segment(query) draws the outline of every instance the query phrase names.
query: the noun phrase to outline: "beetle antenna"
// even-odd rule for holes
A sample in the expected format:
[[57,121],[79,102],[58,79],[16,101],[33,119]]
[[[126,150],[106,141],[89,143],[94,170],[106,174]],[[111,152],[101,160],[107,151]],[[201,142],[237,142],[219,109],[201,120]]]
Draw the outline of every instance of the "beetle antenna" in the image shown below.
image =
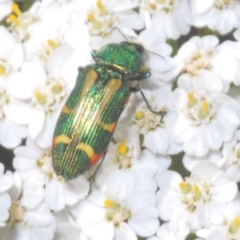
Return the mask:
[[[112,30],[112,31],[116,29],[116,31],[117,29],[126,41],[129,41],[123,33],[118,27],[114,27]],[[165,57],[164,57],[161,55],[151,51],[147,49],[144,49],[148,52],[154,54],[161,57],[162,58],[166,60]],[[139,44],[141,45],[140,42]]]
[[166,116],[166,111],[154,111],[151,107],[149,103],[141,89],[139,87],[139,90],[146,104],[148,109],[153,113],[157,115],[161,115],[161,122],[164,116],[165,114]]
[[150,53],[154,54],[166,60],[167,59],[163,56],[157,53],[151,51],[147,49],[144,51],[146,51]]
[[117,30],[118,30],[125,40],[128,41],[128,39],[126,37],[118,27],[114,27],[112,30],[112,31],[116,29]]

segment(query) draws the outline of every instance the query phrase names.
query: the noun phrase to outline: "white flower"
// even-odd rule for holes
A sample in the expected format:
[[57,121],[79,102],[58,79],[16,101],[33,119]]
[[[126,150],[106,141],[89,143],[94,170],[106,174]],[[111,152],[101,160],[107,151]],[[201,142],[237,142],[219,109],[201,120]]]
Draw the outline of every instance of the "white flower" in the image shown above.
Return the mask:
[[56,176],[52,166],[50,151],[41,149],[34,143],[28,138],[27,146],[22,146],[15,149],[14,152],[16,156],[13,164],[19,173],[25,183],[29,179],[36,178],[41,184],[41,186],[45,186],[44,193],[44,197],[46,202],[50,208],[57,211],[62,210],[66,205],[72,205],[76,203],[79,199],[85,197],[89,189],[89,183],[82,175],[77,178],[69,181],[66,181],[61,177]]
[[12,239],[18,239],[21,237],[26,240],[31,239],[31,236],[37,239],[43,238],[49,240],[53,239],[55,228],[55,222],[50,210],[45,203],[41,201],[42,199],[39,194],[38,189],[39,189],[41,193],[41,186],[37,187],[38,183],[33,181],[23,185],[21,184],[21,180],[17,174],[18,173],[14,173],[14,185],[9,189],[9,193],[12,199],[11,206],[9,210],[9,218],[5,221],[6,225],[4,228],[0,228],[1,239],[5,240]]
[[153,159],[156,157],[150,154],[152,153],[141,153],[140,146],[139,138],[138,134],[127,127],[127,126],[119,124],[116,129],[114,135],[114,139],[116,142],[116,144],[110,144],[107,154],[106,159],[103,164],[108,168],[111,167],[111,170],[121,169],[125,169],[132,170],[141,174],[141,166],[142,164],[142,171],[146,174],[147,171],[152,177],[156,171],[156,166],[149,158],[149,171],[145,168],[147,163],[142,155],[148,156]]
[[9,217],[9,215],[8,211],[11,205],[11,200],[10,196],[7,191],[12,187],[13,183],[13,179],[11,175],[5,174],[4,173],[4,166],[1,162],[0,164],[0,227],[2,227],[6,225],[6,222]]
[[[154,153],[165,154],[175,154],[181,151],[181,146],[174,143],[170,137],[170,130],[173,123],[177,119],[177,114],[172,105],[171,104],[172,91],[169,85],[165,85],[150,93],[147,91],[143,91],[150,106],[154,111],[159,112],[161,111],[166,113],[164,116],[158,115],[150,111],[144,102],[138,105],[134,115],[131,119],[131,124],[134,130],[135,130],[144,137],[143,141],[143,145],[149,149]],[[137,99],[138,102],[143,101],[142,96]]]
[[16,40],[13,36],[4,26],[0,26],[0,40],[1,38],[0,45],[0,79],[6,80],[13,74],[17,71],[18,71],[21,66],[23,62],[24,58],[23,48],[21,43],[16,41]]
[[54,238],[56,240],[88,240],[86,239],[85,239],[81,236],[79,239],[80,232],[79,228],[77,225],[76,219],[74,219],[71,215],[70,211],[67,208],[62,211],[57,212],[53,212],[56,222],[56,228],[57,226],[56,232]]
[[189,233],[189,228],[185,222],[180,219],[178,222],[174,222],[172,221],[162,224],[157,232],[157,237],[151,237],[146,240],[185,240],[187,236]]
[[[203,89],[208,91],[227,92],[229,88],[229,83],[233,82],[238,74],[239,65],[238,60],[230,51],[222,50],[221,45],[217,46],[219,41],[215,36],[206,36],[201,38],[194,35],[188,42],[184,43],[178,51],[178,54],[174,58],[175,64],[173,68],[164,76],[170,79],[177,77],[180,74],[178,78],[178,86],[186,89],[187,90],[196,90]],[[226,67],[226,62],[229,64]]]
[[173,105],[175,105],[178,111],[179,115],[172,128],[172,138],[178,143],[182,143],[184,151],[188,154],[200,157],[204,156],[210,150],[208,149],[216,150],[220,148],[224,142],[229,141],[232,137],[239,124],[239,118],[237,114],[239,114],[239,105],[236,100],[224,94],[218,93],[207,93],[203,91],[187,92],[181,88],[175,90],[175,96],[173,99]]
[[207,160],[212,162],[214,163],[220,168],[224,165],[225,161],[222,157],[222,153],[220,149],[216,150],[211,150],[205,155],[201,157],[199,157],[192,155],[185,154],[182,160],[183,162],[184,167],[189,171],[192,172],[193,167],[196,162],[203,161]]
[[[55,60],[51,58],[48,61],[47,70],[47,74],[44,67],[39,58],[35,58],[30,62],[25,62],[22,67],[21,73],[14,75],[9,81],[9,88],[13,96],[21,100],[29,101],[31,98],[31,103],[28,107],[28,112],[24,116],[28,115],[29,127],[29,135],[42,147],[49,147],[51,144],[51,140],[56,122],[59,114],[60,108],[67,94],[70,90],[69,87],[61,76],[61,71],[67,58],[71,55],[72,51],[71,47],[66,47],[66,49],[61,48],[61,52],[55,56]],[[55,64],[51,63],[55,61]]]
[[36,2],[32,8],[32,14],[39,16],[38,22],[30,26],[28,29],[29,38],[25,40],[24,45],[25,55],[26,53],[26,59],[30,59],[32,54],[37,54],[42,61],[47,62],[48,59],[54,51],[56,55],[56,52],[66,45],[65,37],[66,31],[70,28],[68,23],[71,12],[65,11],[56,4],[52,4],[47,7],[41,7],[41,2]]
[[50,180],[46,186],[45,195],[45,200],[49,207],[54,210],[57,211],[61,210],[67,205],[74,205],[80,199],[84,198],[87,194],[89,190],[89,182],[82,176],[80,176],[72,180],[65,181],[62,177],[56,177],[56,176],[51,180]]
[[30,37],[29,30],[33,24],[34,24],[39,21],[39,16],[34,14],[31,10],[27,11],[23,13],[21,11],[16,3],[13,3],[12,6],[13,15],[12,13],[7,19],[10,24],[10,29],[13,34],[21,41],[25,41],[26,40]]
[[[192,24],[190,5],[196,21],[222,6],[207,24],[220,32],[229,31],[236,27],[240,28],[240,2],[217,0],[202,1],[192,0],[92,0],[85,1],[72,0],[43,0],[35,2],[28,11],[22,13],[16,4],[12,4],[12,13],[7,20],[9,31],[0,25],[0,144],[9,148],[14,148],[15,157],[13,163],[16,172],[5,172],[0,163],[0,239],[7,240],[136,240],[140,237],[149,240],[184,240],[189,233],[197,233],[198,237],[214,240],[219,236],[227,240],[238,240],[240,226],[238,189],[235,181],[240,181],[238,151],[240,112],[240,72],[240,42],[226,41],[220,44],[218,38],[213,36],[195,37],[183,44],[176,56],[172,58],[177,49],[171,47],[166,41],[176,44],[175,40],[189,32]],[[146,100],[140,92],[132,94],[128,104],[123,112],[113,135],[113,141],[107,148],[106,157],[97,173],[93,175],[101,162],[79,177],[67,181],[54,172],[51,156],[51,145],[53,132],[63,104],[73,88],[80,68],[95,62],[90,54],[109,43],[117,43],[122,41],[136,43],[143,47],[138,49],[141,55],[142,65],[141,72],[149,71],[152,76],[142,81],[131,81],[131,87],[142,87]],[[184,150],[183,164],[192,174],[184,179],[176,173],[165,170],[175,167],[169,154],[176,154]],[[94,182],[89,197],[89,177],[94,177]],[[68,158],[63,163],[70,167],[72,158]],[[10,1],[0,0],[0,8]],[[27,136],[24,146],[16,147]],[[5,9],[0,9],[0,20]],[[238,29],[234,35],[239,40]],[[218,20],[221,26],[215,26]],[[176,81],[181,88],[177,89]],[[146,23],[146,29],[141,31]],[[229,17],[226,22],[227,12]]]
[[13,98],[9,91],[8,86],[6,81],[0,78],[0,135],[0,144],[6,148],[13,148],[17,146],[22,142],[22,138],[25,138],[27,135],[27,128],[26,124],[28,123],[28,109],[25,104],[20,102]]
[[235,0],[223,1],[225,0],[190,0],[190,4],[192,12],[193,21],[193,25],[199,28],[205,27],[206,26],[214,31],[218,31],[221,34],[225,34],[229,33],[232,29],[240,27],[240,18],[239,13],[240,9],[240,5],[239,1]]
[[173,221],[184,220],[192,231],[204,227],[208,227],[212,224],[219,224],[224,223],[224,214],[221,212],[222,208],[227,207],[227,203],[233,200],[238,191],[236,183],[233,181],[222,171],[214,164],[206,161],[195,163],[191,176],[186,178],[185,177],[185,182],[177,172],[167,171],[159,175],[158,182],[160,189],[157,194],[158,202],[158,206],[160,217],[164,221],[169,220]]
[[21,143],[22,138],[26,137],[27,131],[26,124],[28,123],[27,112],[27,105],[18,101],[14,99],[10,92],[8,83],[11,78],[16,75],[23,62],[24,57],[22,44],[16,41],[16,39],[2,26],[0,26],[0,85],[0,117],[1,121],[0,126],[0,144],[7,148],[13,148],[17,146]]
[[27,182],[22,182],[22,180],[18,174],[17,172],[11,173],[11,172],[7,174],[11,176],[14,180],[14,183],[12,187],[8,191],[11,196],[13,202],[14,201],[18,201],[22,206],[30,209],[34,209],[39,206],[42,202],[43,198],[43,186],[41,182],[34,176],[26,181]]
[[80,228],[87,238],[103,240],[101,239],[109,240],[113,239],[115,240],[120,239],[137,240],[136,235],[147,237],[152,235],[157,231],[159,224],[157,217],[157,210],[155,207],[155,198],[154,194],[141,190],[136,188],[138,179],[137,177],[120,171],[115,171],[108,179],[108,184],[107,191],[101,194],[97,191],[92,192],[88,199],[91,202],[83,201],[78,207],[74,209],[74,215],[78,215],[77,217]]
[[[144,189],[145,186],[148,192],[155,193],[156,191],[156,183],[154,179],[155,175],[160,172],[165,170],[171,165],[171,160],[169,156],[156,156],[147,149],[140,151],[139,135],[124,125],[119,124],[116,129],[113,137],[116,142],[115,144],[110,144],[108,149],[107,154],[95,178],[95,185],[100,189],[106,189],[106,182],[110,174],[114,171],[118,169],[129,174],[135,175],[137,174],[139,178],[140,184]],[[91,168],[90,172],[95,172],[96,167]]]
[[1,240],[7,240],[11,239],[13,240],[17,239],[32,240],[31,235],[37,239],[44,239],[49,240],[53,239],[54,231],[55,227],[54,226],[54,220],[48,208],[44,205],[42,205],[37,208],[33,210],[29,210],[22,206],[17,202],[13,202],[10,211],[11,213],[8,225],[4,228],[0,228]]
[[[51,39],[52,38],[60,35],[67,28],[67,24],[71,12],[65,11],[55,3],[51,4],[45,4],[41,2],[36,1],[27,12],[21,12],[17,4],[13,3],[12,8],[13,13],[7,19],[10,24],[10,29],[15,36],[21,41],[27,44],[29,44],[34,48],[39,48],[44,39],[47,40],[46,36]],[[29,54],[26,55],[29,56]]]
[[15,156],[13,160],[13,165],[16,170],[16,172],[20,175],[22,180],[25,182],[29,179],[34,176],[41,180],[44,185],[49,179],[53,173],[50,150],[46,150],[41,148],[34,143],[30,138],[28,138],[25,146],[20,146],[14,149],[14,152]]
[[[240,42],[237,42],[228,40],[226,41],[225,41],[217,47],[218,51],[222,52],[223,53],[229,53],[237,59],[238,68],[239,70],[240,64]],[[238,70],[235,74],[235,76],[233,78],[233,83],[238,86],[240,85],[240,74]],[[229,74],[227,70],[226,75],[227,73],[226,77]],[[223,71],[221,75],[224,76],[224,75]],[[224,60],[227,61],[227,59]],[[226,68],[227,69],[229,66]]]
[[[109,1],[104,2],[101,0],[97,0],[96,5],[91,7],[88,11],[86,18],[87,18],[87,23],[89,31],[92,36],[91,43],[91,47],[97,50],[98,49],[103,46],[110,42],[118,42],[121,34],[132,36],[136,36],[134,30],[138,30],[143,29],[144,25],[137,12],[130,9],[126,9],[122,11],[119,11],[119,5],[115,6],[117,5],[113,2]],[[123,36],[120,41],[124,40]],[[127,6],[132,8],[132,5]],[[117,11],[113,8],[116,7]],[[115,31],[111,31],[115,29]]]
[[42,182],[38,180],[36,176],[34,176],[24,183],[23,184],[23,191],[20,202],[22,206],[28,207],[30,209],[34,209],[40,205],[40,204],[43,200],[44,195],[44,191]]
[[[178,39],[182,35],[187,34],[190,30],[190,10],[188,1],[184,0],[179,0],[173,1],[169,0],[165,1],[149,0],[142,0],[140,9],[140,13],[143,17],[147,28],[152,27],[153,29],[160,30],[164,32],[167,38]],[[152,20],[150,19],[152,15]]]
[[0,227],[2,227],[6,225],[6,222],[9,217],[9,215],[8,211],[11,205],[11,199],[9,195],[10,194],[8,194],[4,192],[0,192]]
[[[108,178],[117,168],[124,173],[124,172],[134,176],[137,175],[139,178],[139,185],[143,190],[152,193],[156,193],[157,185],[153,175],[156,171],[160,172],[166,170],[169,166],[171,161],[168,156],[165,159],[164,157],[158,158],[153,155],[150,151],[144,150],[138,158],[130,158],[122,156],[119,160],[118,155],[116,152],[111,152],[111,146],[110,148],[110,152],[107,156],[98,172],[95,178],[95,184],[98,188],[102,192],[106,191]],[[90,172],[96,171],[94,167]]]
[[151,76],[145,80],[141,82],[141,87],[152,88],[150,89],[155,89],[160,86],[161,82],[159,79],[164,80],[164,73],[173,67],[173,61],[171,57],[170,57],[172,50],[171,46],[166,43],[166,38],[162,31],[157,31],[153,28],[149,28],[151,29],[146,29],[141,32],[138,37],[135,41],[144,47],[145,51],[143,57],[144,66],[150,70]]
[[239,172],[240,166],[240,130],[237,130],[232,140],[228,142],[223,145],[222,153],[224,162],[225,163],[224,166],[225,171],[229,177],[233,179],[234,181],[239,182],[240,180],[240,170]]
[[240,237],[240,197],[239,193],[233,201],[228,203],[226,208],[222,208],[222,211],[225,217],[224,223],[220,225],[213,225],[210,227],[205,229],[201,229],[196,232],[198,236],[208,240],[217,240],[221,239],[226,240],[238,240]]
[[0,21],[1,21],[11,12],[11,8],[12,0],[1,0],[0,3]]
[[0,178],[1,176],[0,185],[0,191],[2,192],[7,190],[12,186],[13,182],[13,180],[11,176],[9,175],[4,174],[4,166],[0,161]]
[[70,81],[71,81],[71,79],[75,80],[78,72],[77,70],[79,66],[84,66],[88,64],[92,61],[93,61],[90,53],[92,49],[91,49],[89,45],[89,41],[90,41],[88,28],[86,24],[85,23],[85,19],[82,19],[79,15],[78,18],[72,20],[72,21],[68,28],[64,34],[64,37],[66,44],[70,45],[74,49],[73,53],[69,59],[68,60],[65,67],[67,69],[64,73],[64,77]]

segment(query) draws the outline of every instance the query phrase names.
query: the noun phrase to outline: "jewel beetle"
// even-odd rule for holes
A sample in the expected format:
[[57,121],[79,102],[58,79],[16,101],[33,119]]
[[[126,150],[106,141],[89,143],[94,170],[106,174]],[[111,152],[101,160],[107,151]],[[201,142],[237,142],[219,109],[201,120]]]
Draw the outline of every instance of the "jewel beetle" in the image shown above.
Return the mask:
[[140,91],[144,100],[151,111],[157,114],[161,114],[161,112],[156,112],[151,109],[141,89],[137,86],[133,86],[133,82],[148,78],[151,74],[149,70],[143,68],[142,60],[145,49],[139,44],[127,42],[107,44],[98,51],[90,51],[95,63],[79,68],[79,72],[75,86],[62,109],[55,128],[52,144],[52,161],[54,170],[57,175],[62,177],[66,180],[72,179],[77,177],[83,173],[105,156],[108,146],[117,123],[120,116],[129,99],[131,92]]

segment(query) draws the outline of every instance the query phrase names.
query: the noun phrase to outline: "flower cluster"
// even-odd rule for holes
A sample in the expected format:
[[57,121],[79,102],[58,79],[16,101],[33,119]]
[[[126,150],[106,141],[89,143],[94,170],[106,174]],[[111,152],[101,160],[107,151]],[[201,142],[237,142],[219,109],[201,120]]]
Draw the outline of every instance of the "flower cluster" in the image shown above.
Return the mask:
[[[183,240],[192,235],[194,240],[240,240],[240,195],[237,184],[240,179],[240,0],[93,0],[89,1],[67,0],[43,0],[34,2],[28,11],[22,12],[18,5],[9,0],[5,0],[0,3],[0,105],[0,146],[14,151],[13,172],[0,163],[0,240],[7,240],[135,240],[139,238],[150,240]],[[141,90],[132,94],[119,120],[101,166],[97,164],[75,179],[67,180],[55,173],[52,163],[51,148],[54,130],[62,108],[74,87],[78,72],[87,65],[95,63],[91,56],[91,50],[98,50],[110,43],[124,42],[139,43],[145,50],[142,57],[143,66],[141,71],[150,71],[152,76],[140,81]],[[82,122],[92,122],[96,125],[105,125],[96,117]],[[89,155],[96,149],[82,144]],[[69,165],[72,160],[69,155],[64,164]],[[97,137],[88,129],[91,139]],[[113,109],[113,113],[121,110]]]

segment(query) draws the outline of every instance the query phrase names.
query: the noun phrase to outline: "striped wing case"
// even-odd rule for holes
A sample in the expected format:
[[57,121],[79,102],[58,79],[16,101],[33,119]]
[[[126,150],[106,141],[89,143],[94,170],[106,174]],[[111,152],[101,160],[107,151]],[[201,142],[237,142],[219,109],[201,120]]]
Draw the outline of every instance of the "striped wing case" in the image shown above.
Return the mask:
[[74,178],[83,173],[100,160],[106,151],[117,122],[126,104],[131,92],[129,79],[124,79],[122,74],[117,72],[116,69],[97,64],[93,64],[81,69],[79,73],[75,87],[68,98],[62,110],[55,129],[52,146],[52,157],[53,167],[57,175],[62,177],[66,180]]

